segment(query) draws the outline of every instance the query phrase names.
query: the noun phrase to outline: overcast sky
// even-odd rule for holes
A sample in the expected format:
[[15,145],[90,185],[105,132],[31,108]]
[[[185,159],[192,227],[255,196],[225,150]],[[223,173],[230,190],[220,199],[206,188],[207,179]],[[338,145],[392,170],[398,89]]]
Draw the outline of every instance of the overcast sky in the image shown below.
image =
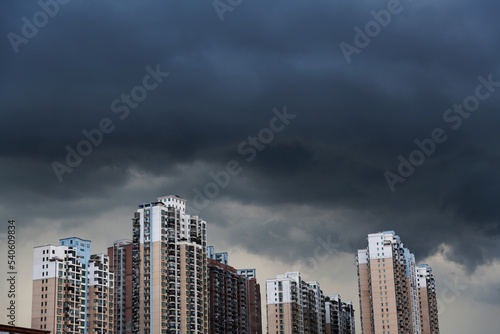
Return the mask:
[[[131,237],[131,218],[139,203],[154,201],[159,196],[176,194],[188,200],[190,212],[196,212],[208,222],[209,242],[219,251],[228,251],[230,264],[236,267],[255,267],[265,296],[264,280],[287,271],[301,270],[306,280],[319,280],[325,294],[338,294],[353,301],[359,318],[355,250],[366,247],[367,233],[394,229],[421,263],[428,263],[436,273],[442,333],[498,333],[500,304],[500,172],[500,114],[500,30],[498,1],[364,0],[306,0],[178,1],[119,1],[65,0],[45,7],[34,1],[4,0],[0,2],[0,218],[17,220],[19,274],[18,325],[30,327],[32,247],[76,235],[93,241],[92,252],[103,252],[114,240]],[[313,255],[324,242],[335,245],[319,258]],[[7,299],[4,279],[0,280],[0,300]],[[6,254],[5,227],[2,236],[2,254]],[[0,308],[1,323],[6,323],[4,307]]]

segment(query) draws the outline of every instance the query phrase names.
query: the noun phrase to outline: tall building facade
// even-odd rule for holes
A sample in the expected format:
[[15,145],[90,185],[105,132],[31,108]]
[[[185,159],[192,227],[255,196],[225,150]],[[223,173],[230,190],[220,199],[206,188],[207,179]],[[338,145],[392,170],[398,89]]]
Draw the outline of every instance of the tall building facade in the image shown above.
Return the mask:
[[422,334],[439,334],[438,313],[434,276],[430,267],[426,264],[417,266],[418,295],[419,297],[420,314]]
[[262,334],[262,322],[261,299],[260,285],[257,281],[256,274],[256,269],[238,269],[237,274],[246,278],[246,284],[247,296],[248,324],[248,333],[255,334]]
[[207,274],[206,241],[206,222],[197,216],[190,216],[185,209],[186,200],[174,195],[159,198],[154,202],[140,205],[133,218],[133,271],[134,275],[132,296],[133,310],[133,319],[132,332],[144,334],[167,334],[180,333],[185,334],[208,333]]
[[224,334],[237,333],[248,334],[248,313],[246,301],[247,292],[246,289],[245,278],[238,275],[236,269],[230,266],[213,259],[208,259],[208,283],[209,305],[209,334],[219,333]]
[[209,334],[261,334],[262,330],[260,300],[260,287],[255,278],[255,269],[246,269],[241,272],[245,275],[239,274],[237,270],[227,264],[228,260],[227,253],[214,253],[213,247],[209,246],[208,271],[209,318]]
[[303,281],[300,272],[288,272],[283,275],[279,275],[274,279],[270,279],[266,281],[266,298],[267,326],[269,334],[308,334],[325,333],[325,299],[321,290],[319,283],[315,281],[307,282]]
[[[86,277],[88,264],[90,257],[91,241],[83,239],[76,237],[69,237],[67,238],[60,239],[60,245],[67,246],[73,249],[75,249],[77,258],[82,265],[84,270],[84,274]],[[88,310],[88,286],[86,283],[84,286],[84,318],[84,323],[87,324]],[[84,326],[84,334],[87,334],[87,328],[88,327]]]
[[113,321],[113,276],[104,264],[108,260],[106,255],[90,255],[90,241],[78,238],[60,239],[60,246],[50,245],[34,247],[32,310],[32,328],[49,330],[54,334],[83,334],[90,331],[102,334],[113,334],[113,326],[108,322]]
[[387,231],[368,235],[368,248],[358,250],[357,258],[361,324],[363,334],[373,333],[378,334],[403,333],[412,334],[421,334],[421,316],[417,280],[417,268],[414,255],[406,248],[394,231]]
[[306,282],[303,290],[304,296],[303,301],[306,301],[303,303],[304,323],[304,332],[314,334],[323,334],[325,330],[325,298],[318,282],[316,281]]
[[133,282],[134,278],[133,273],[133,244],[131,240],[123,239],[114,242],[113,246],[108,248],[108,256],[110,260],[110,266],[111,270],[114,274],[115,285],[114,304],[115,308],[114,319],[114,330],[116,334],[132,334],[132,329],[133,307],[132,303],[133,291]]
[[340,295],[330,295],[325,297],[326,323],[326,334],[355,334],[355,321],[354,310],[352,302],[348,301],[342,301]]
[[343,327],[344,334],[355,334],[355,313],[353,305],[351,301],[343,301],[342,304],[342,313],[344,318],[344,322]]
[[102,254],[91,255],[88,264],[88,308],[87,329],[89,333],[102,334],[110,334],[114,333],[114,278],[113,273],[110,272],[109,259],[108,255]]

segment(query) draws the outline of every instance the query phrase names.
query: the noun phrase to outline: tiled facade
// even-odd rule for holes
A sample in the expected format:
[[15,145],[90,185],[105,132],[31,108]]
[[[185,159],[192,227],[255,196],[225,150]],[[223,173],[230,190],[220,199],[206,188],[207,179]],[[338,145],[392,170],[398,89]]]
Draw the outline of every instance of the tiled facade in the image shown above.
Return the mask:
[[[112,318],[113,308],[112,302],[113,294],[113,276],[109,271],[107,264],[108,259],[106,255],[102,254],[90,256],[90,241],[77,238],[61,239],[59,246],[49,245],[34,247],[32,310],[32,318],[31,327],[49,330],[54,334],[61,334],[65,333],[80,334],[91,332],[98,334],[113,334]],[[105,305],[99,309],[98,305]]]
[[245,276],[246,278],[247,301],[248,319],[248,334],[262,334],[262,322],[261,299],[260,285],[257,281],[254,269],[252,277]]
[[132,323],[133,307],[132,303],[133,287],[133,273],[132,269],[133,251],[133,245],[131,240],[119,240],[114,242],[113,246],[108,248],[108,254],[110,261],[110,268],[114,275],[115,285],[114,304],[115,308],[114,315],[114,331],[118,334],[132,334]]
[[325,303],[325,299],[318,282],[314,281],[308,282],[303,281],[299,272],[290,272],[283,275],[279,275],[274,279],[270,279],[266,281],[266,300],[267,324],[268,334],[322,334],[326,332]]
[[340,295],[330,295],[325,297],[326,323],[326,334],[355,334],[355,324],[354,309],[351,301],[342,301]]
[[434,276],[430,267],[426,265],[419,265],[417,269],[418,291],[422,334],[439,334],[438,313]]
[[174,195],[158,198],[156,202],[140,205],[133,219],[133,268],[134,276],[132,297],[133,301],[133,319],[132,332],[144,334],[167,334],[180,333],[185,334],[208,333],[207,274],[206,245],[206,222],[196,216],[191,216],[185,213],[185,200]]
[[89,333],[100,334],[110,334],[114,333],[114,278],[113,273],[110,273],[109,260],[108,255],[102,254],[97,254],[90,257],[88,269],[88,310],[87,327]]
[[422,333],[421,324],[421,313],[417,281],[417,268],[414,256],[403,244],[394,231],[388,231],[368,235],[368,248],[359,250],[357,256],[359,293],[360,303],[361,329],[363,334],[388,334],[393,333],[418,334]]
[[262,334],[260,287],[255,278],[255,270],[246,270],[240,271],[228,265],[227,253],[213,253],[213,247],[209,247],[208,272],[209,317],[209,333],[212,334],[224,333],[229,334]]

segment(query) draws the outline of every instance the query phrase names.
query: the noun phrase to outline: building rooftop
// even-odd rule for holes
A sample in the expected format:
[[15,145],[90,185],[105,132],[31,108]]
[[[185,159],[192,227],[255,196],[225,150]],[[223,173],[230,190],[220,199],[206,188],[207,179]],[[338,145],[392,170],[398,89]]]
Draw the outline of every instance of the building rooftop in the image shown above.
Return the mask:
[[13,326],[0,324],[0,331],[1,333],[22,334],[49,334],[52,332],[48,330],[35,329],[23,327]]

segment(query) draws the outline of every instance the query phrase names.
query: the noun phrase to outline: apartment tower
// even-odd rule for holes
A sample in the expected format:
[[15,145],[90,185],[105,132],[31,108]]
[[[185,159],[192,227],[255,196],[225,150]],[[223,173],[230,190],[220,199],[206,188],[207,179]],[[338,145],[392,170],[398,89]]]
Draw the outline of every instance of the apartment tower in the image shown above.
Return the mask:
[[420,313],[422,334],[439,334],[438,315],[437,303],[435,287],[435,279],[431,269],[427,264],[417,266],[418,293],[420,304]]
[[387,231],[368,235],[368,247],[358,251],[357,258],[361,324],[363,334],[373,333],[378,334],[402,333],[413,334],[421,334],[421,314],[417,282],[417,267],[414,255],[406,248],[394,231]]
[[325,297],[326,323],[326,330],[325,334],[355,334],[355,326],[354,309],[351,301],[342,301],[340,295],[330,295]]
[[343,334],[355,334],[355,320],[354,309],[353,305],[351,301],[342,301],[342,312],[344,320],[343,325]]
[[299,272],[289,272],[282,275],[277,275],[275,279],[270,279],[266,281],[266,298],[267,326],[269,334],[309,334],[324,333],[325,329],[325,308],[324,297],[318,282],[314,281],[308,282],[303,281]]
[[42,245],[34,248],[32,310],[32,317],[31,328],[49,330],[54,334],[83,334],[90,331],[102,334],[113,334],[113,329],[109,323],[113,320],[112,310],[113,286],[113,276],[104,264],[108,259],[104,254],[90,256],[90,241],[74,237],[60,240],[60,245]]
[[246,284],[247,296],[248,326],[248,333],[253,334],[262,334],[262,325],[261,304],[261,300],[260,285],[257,281],[256,276],[256,269],[238,269],[237,274],[246,278]]
[[261,324],[260,299],[260,286],[256,282],[255,273],[255,269],[245,269],[239,274],[237,269],[228,265],[228,260],[227,253],[215,253],[212,246],[208,246],[208,283],[209,305],[209,334],[262,334]]
[[206,236],[206,222],[197,216],[191,216],[186,213],[186,200],[174,195],[157,198],[156,202],[140,204],[133,218],[133,291],[132,295],[133,303],[133,319],[132,332],[144,334],[170,334],[177,333],[187,334],[208,333],[207,283]]
[[132,334],[132,329],[133,307],[132,303],[133,289],[133,281],[134,277],[132,268],[133,254],[133,247],[132,240],[123,239],[114,242],[112,247],[108,247],[108,256],[110,260],[110,266],[111,270],[114,274],[115,285],[114,304],[115,308],[114,319],[114,332],[117,334]]
[[89,333],[102,334],[110,334],[114,333],[114,276],[110,271],[108,255],[102,254],[91,255],[88,264],[88,308],[87,329]]
[[304,332],[314,334],[323,334],[325,329],[325,299],[322,291],[318,282],[316,281],[309,282],[304,285],[304,296],[303,300],[308,302],[303,303],[304,323]]

